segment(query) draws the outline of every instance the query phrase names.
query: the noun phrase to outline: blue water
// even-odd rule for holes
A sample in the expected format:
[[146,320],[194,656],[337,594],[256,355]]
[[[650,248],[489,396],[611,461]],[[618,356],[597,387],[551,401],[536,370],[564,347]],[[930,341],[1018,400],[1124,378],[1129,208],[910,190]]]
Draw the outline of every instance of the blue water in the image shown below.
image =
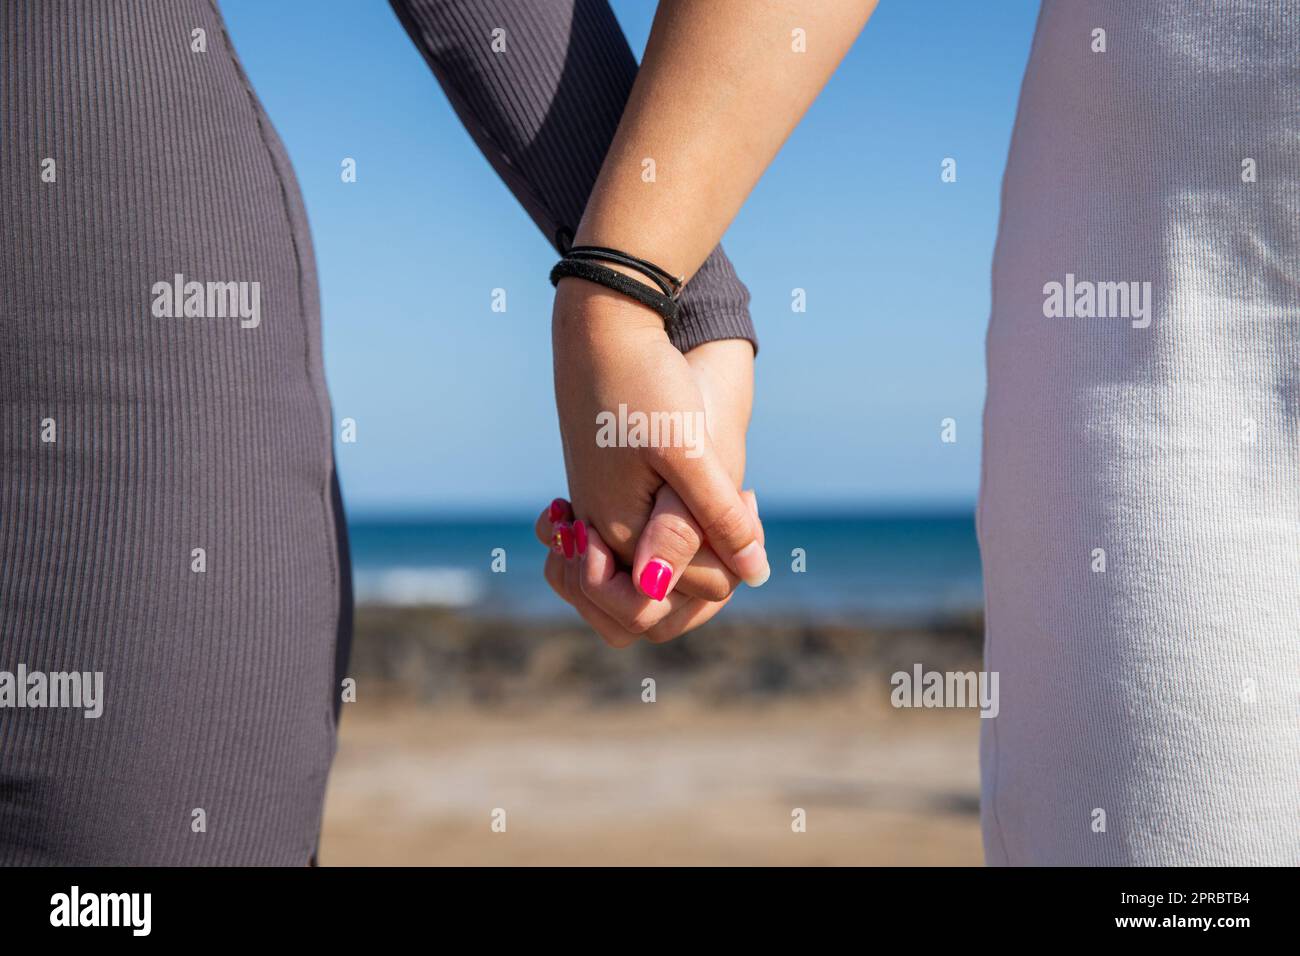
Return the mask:
[[[973,517],[970,513],[940,512],[907,514],[860,514],[763,517],[773,576],[762,589],[741,588],[727,614],[784,615],[813,619],[902,618],[979,608],[982,604],[982,584]],[[387,519],[351,520],[350,529],[358,601],[374,603],[441,604],[487,613],[534,617],[561,617],[571,613],[545,583],[541,571],[546,552],[533,536],[531,519]],[[793,572],[791,552],[798,547],[806,553],[806,572]],[[493,550],[505,550],[506,572],[491,571]]]

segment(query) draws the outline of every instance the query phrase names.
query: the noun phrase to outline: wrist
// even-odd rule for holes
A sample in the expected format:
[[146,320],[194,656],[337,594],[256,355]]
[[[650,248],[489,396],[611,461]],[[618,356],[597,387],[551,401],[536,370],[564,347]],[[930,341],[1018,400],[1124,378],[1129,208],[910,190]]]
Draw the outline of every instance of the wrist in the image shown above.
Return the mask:
[[561,279],[557,285],[552,320],[554,330],[568,334],[587,336],[609,333],[629,333],[668,340],[663,319],[655,310],[618,292],[579,278],[569,277]]

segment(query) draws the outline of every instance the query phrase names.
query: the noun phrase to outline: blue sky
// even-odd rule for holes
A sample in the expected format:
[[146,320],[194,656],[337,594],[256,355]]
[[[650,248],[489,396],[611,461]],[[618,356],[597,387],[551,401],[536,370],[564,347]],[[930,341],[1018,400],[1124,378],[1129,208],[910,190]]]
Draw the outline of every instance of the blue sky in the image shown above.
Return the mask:
[[[765,509],[972,503],[977,489],[989,280],[1002,172],[1038,4],[1032,0],[883,0],[863,35],[777,158],[723,240],[748,288],[761,341],[747,483],[757,489]],[[310,214],[321,282],[327,372],[336,415],[358,421],[358,441],[337,448],[344,493],[351,512],[405,511],[466,512],[538,510],[565,487],[550,380],[549,334],[551,249],[480,155],[386,3],[349,0],[222,0],[222,8],[239,54],[292,157]],[[613,7],[638,56],[650,29],[654,0],[615,0]],[[344,156],[358,160],[358,182],[344,185],[338,174]],[[491,289],[508,289],[508,312],[491,312]],[[807,289],[808,312],[791,312],[791,289]],[[940,442],[940,421],[957,420],[957,443]],[[940,182],[944,158],[957,159],[957,183]]]

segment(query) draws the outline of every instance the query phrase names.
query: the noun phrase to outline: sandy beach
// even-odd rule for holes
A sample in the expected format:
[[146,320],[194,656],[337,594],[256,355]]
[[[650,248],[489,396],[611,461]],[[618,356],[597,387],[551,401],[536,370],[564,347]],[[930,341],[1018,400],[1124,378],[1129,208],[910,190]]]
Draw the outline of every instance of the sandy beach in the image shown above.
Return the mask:
[[[345,706],[338,753],[328,794],[321,854],[322,865],[979,865],[982,861],[978,820],[978,716],[974,710],[901,710],[890,707],[888,674],[918,661],[939,668],[978,667],[978,620],[904,629],[819,628],[770,622],[721,622],[675,644],[614,652],[576,626],[476,621],[437,611],[362,609],[351,674],[358,679],[358,699]],[[791,829],[796,807],[806,813],[806,832]],[[642,701],[645,678],[655,680],[655,702]],[[505,832],[493,832],[493,813],[505,810]]]

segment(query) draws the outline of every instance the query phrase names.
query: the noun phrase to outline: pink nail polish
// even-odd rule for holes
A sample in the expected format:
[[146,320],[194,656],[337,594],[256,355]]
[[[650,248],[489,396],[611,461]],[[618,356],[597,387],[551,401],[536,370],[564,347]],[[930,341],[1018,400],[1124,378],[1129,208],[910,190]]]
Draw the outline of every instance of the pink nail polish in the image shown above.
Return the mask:
[[579,520],[574,523],[573,528],[577,553],[579,555],[585,555],[588,545],[588,537],[587,530],[583,521]]
[[552,524],[569,520],[572,514],[570,504],[566,499],[560,498],[556,498],[550,503],[548,517]]
[[640,589],[653,600],[662,601],[666,596],[673,572],[671,566],[655,558],[649,562],[643,570],[640,576],[639,583]]
[[561,554],[567,559],[572,559],[575,554],[575,540],[572,526],[566,522],[561,522],[555,525],[555,537],[558,544],[557,553]]

